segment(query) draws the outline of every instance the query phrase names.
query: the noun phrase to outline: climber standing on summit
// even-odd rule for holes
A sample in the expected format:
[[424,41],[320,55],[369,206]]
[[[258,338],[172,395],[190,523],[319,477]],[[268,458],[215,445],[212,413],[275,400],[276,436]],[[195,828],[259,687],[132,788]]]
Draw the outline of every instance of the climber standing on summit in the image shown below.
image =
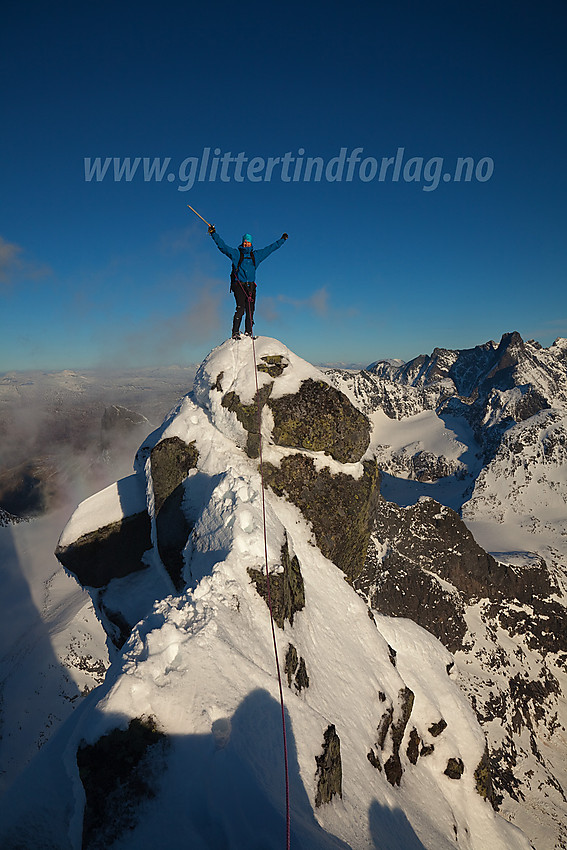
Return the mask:
[[285,232],[280,239],[263,248],[254,250],[252,244],[252,236],[247,233],[243,235],[241,245],[237,248],[230,248],[216,232],[215,226],[211,224],[208,229],[219,250],[232,260],[230,289],[234,295],[236,303],[236,308],[233,320],[232,333],[232,339],[240,339],[240,326],[243,315],[245,315],[245,334],[251,337],[253,333],[252,328],[256,294],[256,285],[255,276],[257,266],[273,252],[280,247],[289,236]]

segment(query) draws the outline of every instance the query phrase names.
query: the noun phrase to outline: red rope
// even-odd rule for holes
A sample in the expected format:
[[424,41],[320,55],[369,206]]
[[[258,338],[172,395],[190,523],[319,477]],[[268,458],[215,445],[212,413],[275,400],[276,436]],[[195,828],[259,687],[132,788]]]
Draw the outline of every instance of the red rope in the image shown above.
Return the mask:
[[246,289],[242,287],[246,295],[251,329],[252,329],[252,345],[258,417],[259,447],[259,455],[261,482],[263,527],[265,570],[267,586],[268,605],[270,614],[272,636],[279,688],[282,722],[285,779],[286,801],[286,850],[290,850],[290,799],[287,740],[283,690],[277,646],[273,614],[268,561],[265,499],[265,485],[263,471],[261,412],[258,382],[256,357],[251,306],[252,297],[247,293]]

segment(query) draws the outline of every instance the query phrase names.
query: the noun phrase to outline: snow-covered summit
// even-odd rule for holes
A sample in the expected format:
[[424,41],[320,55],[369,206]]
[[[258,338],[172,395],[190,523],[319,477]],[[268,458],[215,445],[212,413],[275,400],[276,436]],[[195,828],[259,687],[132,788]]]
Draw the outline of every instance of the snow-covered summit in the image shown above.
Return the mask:
[[[374,614],[350,584],[361,569],[374,514],[379,508],[377,468],[368,455],[370,423],[326,377],[275,340],[260,338],[256,344],[259,390],[256,394],[251,341],[228,341],[213,352],[198,370],[193,393],[185,396],[137,453],[134,475],[97,496],[90,528],[87,503],[82,504],[61,537],[58,556],[91,591],[114,658],[103,685],[91,693],[6,795],[0,829],[2,847],[137,848],[184,845],[198,850],[280,848],[286,838],[281,716],[264,573],[264,551],[267,555],[278,654],[284,682],[290,777],[292,848],[373,848],[445,850],[457,846],[471,850],[529,850],[527,838],[493,811],[485,740],[472,709],[451,677],[452,657],[436,639],[411,621]],[[258,459],[260,408],[266,490],[264,505]]]

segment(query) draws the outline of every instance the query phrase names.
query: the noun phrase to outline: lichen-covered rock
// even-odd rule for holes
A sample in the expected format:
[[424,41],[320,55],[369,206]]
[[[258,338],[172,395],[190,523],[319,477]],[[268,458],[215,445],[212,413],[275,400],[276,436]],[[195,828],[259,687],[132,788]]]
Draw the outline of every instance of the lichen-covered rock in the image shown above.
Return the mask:
[[415,728],[413,728],[410,733],[406,753],[407,757],[411,764],[416,765],[419,755],[419,751],[421,740],[419,734]]
[[277,495],[285,495],[297,506],[312,525],[317,544],[322,553],[336,564],[352,582],[357,578],[364,564],[375,511],[379,496],[379,473],[375,463],[365,460],[363,475],[358,479],[342,473],[333,475],[327,467],[318,472],[312,459],[301,454],[295,454],[283,458],[278,468],[268,463],[263,464],[265,481]]
[[437,722],[432,724],[428,729],[429,733],[434,737],[438,737],[447,727],[447,722],[442,718]]
[[261,363],[257,365],[257,371],[266,373],[275,378],[280,377],[289,364],[283,354],[276,354],[274,355],[265,355],[261,357]]
[[335,726],[330,724],[325,731],[322,754],[316,757],[317,773],[317,791],[314,805],[318,807],[329,802],[336,793],[342,798],[342,765],[340,747],[340,739],[336,731]]
[[444,772],[445,775],[452,779],[457,780],[461,779],[464,772],[464,764],[462,760],[463,759],[451,757],[448,761],[447,766]]
[[485,750],[481,759],[474,772],[475,783],[476,789],[480,796],[489,801],[496,811],[498,807],[496,797],[493,787],[488,745]]
[[77,763],[79,774],[85,793],[85,803],[82,847],[86,850],[110,846],[124,832],[133,828],[137,821],[137,809],[146,800],[154,795],[153,787],[156,778],[149,766],[149,756],[151,752],[154,771],[157,762],[158,748],[163,752],[168,740],[166,736],[158,730],[154,718],[132,718],[126,730],[114,729],[91,745],[84,744],[77,750]]
[[389,706],[384,713],[377,728],[377,732],[376,745],[382,750],[384,749],[386,738],[393,719],[393,706]]
[[296,647],[291,643],[289,643],[287,652],[286,654],[284,670],[288,680],[288,686],[291,687],[292,681],[298,666],[298,655]]
[[183,484],[191,469],[197,467],[198,453],[194,442],[186,444],[178,436],[160,440],[151,451],[151,472],[154,494],[157,540],[160,557],[170,576],[177,590],[183,589],[184,583],[182,575],[183,565],[183,550],[186,544],[191,527],[182,509],[182,505],[184,493]]
[[274,417],[273,439],[276,444],[301,449],[325,452],[338,461],[344,463],[359,461],[368,448],[370,437],[370,423],[366,416],[354,407],[346,396],[326,382],[308,379],[303,381],[297,393],[269,399],[268,404]]
[[414,694],[409,688],[405,687],[399,691],[399,705],[397,706],[396,719],[391,723],[390,728],[392,747],[392,753],[384,765],[384,771],[389,782],[393,785],[400,785],[403,769],[399,753],[404,733],[410,717],[414,702]]
[[85,587],[102,588],[115,578],[121,578],[146,568],[142,561],[143,553],[151,547],[150,522],[147,512],[141,512],[112,523],[81,536],[70,545],[58,546],[55,552],[57,558],[64,567],[76,576],[77,580]]
[[222,406],[235,413],[238,420],[248,433],[246,447],[246,453],[251,458],[257,458],[260,453],[260,431],[261,411],[267,400],[272,390],[273,384],[269,383],[261,387],[255,395],[253,402],[249,404],[243,404],[237,392],[229,391],[224,395],[221,402]]
[[154,495],[155,511],[157,515],[165,502],[177,489],[192,469],[197,466],[198,454],[194,441],[189,444],[184,443],[179,437],[170,437],[162,440],[155,445],[151,451],[151,472]]
[[[286,619],[293,625],[294,615],[305,607],[305,597],[304,584],[299,561],[296,555],[291,555],[289,549],[289,543],[286,535],[281,551],[282,572],[271,574],[269,580],[272,615],[277,625],[283,629]],[[268,603],[268,582],[264,571],[249,568],[248,572],[260,596]]]
[[304,658],[298,656],[296,647],[290,642],[286,655],[284,670],[288,680],[288,685],[291,689],[292,681],[298,693],[309,686],[309,678]]

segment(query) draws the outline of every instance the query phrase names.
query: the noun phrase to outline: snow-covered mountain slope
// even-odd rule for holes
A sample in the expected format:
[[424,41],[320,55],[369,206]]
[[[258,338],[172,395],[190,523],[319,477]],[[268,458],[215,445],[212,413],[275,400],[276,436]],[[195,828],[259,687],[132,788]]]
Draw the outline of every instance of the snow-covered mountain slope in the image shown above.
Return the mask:
[[3,525],[0,511],[0,588],[2,611],[0,622],[0,793],[10,786],[29,760],[33,758],[58,726],[70,716],[85,694],[103,682],[108,663],[105,634],[97,617],[89,594],[61,569],[53,553],[61,527],[70,514],[66,508],[31,521]]
[[[61,536],[57,556],[88,587],[108,637],[112,662],[104,683],[81,704],[3,797],[0,843],[5,848],[149,848],[181,845],[193,848],[280,848],[285,843],[285,800],[281,716],[263,563],[267,555],[277,650],[283,675],[291,809],[292,848],[344,848],[528,850],[530,842],[520,831],[494,812],[485,737],[471,706],[454,679],[452,656],[437,639],[411,620],[374,614],[352,586],[363,574],[375,517],[382,509],[377,468],[371,457],[370,423],[322,374],[275,340],[260,337],[256,344],[259,390],[256,394],[251,341],[228,341],[210,354],[198,371],[194,387],[138,451],[134,474],[80,506]],[[260,475],[257,403],[261,409],[265,506]]]
[[[382,612],[410,616],[437,635],[455,654],[457,678],[473,704],[489,739],[495,790],[504,812],[528,832],[539,850],[566,847],[567,790],[566,691],[567,632],[566,628],[567,496],[567,340],[558,339],[548,350],[515,334],[505,334],[499,344],[491,342],[466,351],[436,350],[407,364],[380,362],[359,373],[331,372],[328,377],[370,416],[373,426],[370,450],[383,471],[381,493],[389,502],[374,527],[361,588]],[[419,500],[428,496],[459,513],[478,544],[494,556],[489,580],[474,586],[462,573],[476,574],[476,554],[456,515]]]

